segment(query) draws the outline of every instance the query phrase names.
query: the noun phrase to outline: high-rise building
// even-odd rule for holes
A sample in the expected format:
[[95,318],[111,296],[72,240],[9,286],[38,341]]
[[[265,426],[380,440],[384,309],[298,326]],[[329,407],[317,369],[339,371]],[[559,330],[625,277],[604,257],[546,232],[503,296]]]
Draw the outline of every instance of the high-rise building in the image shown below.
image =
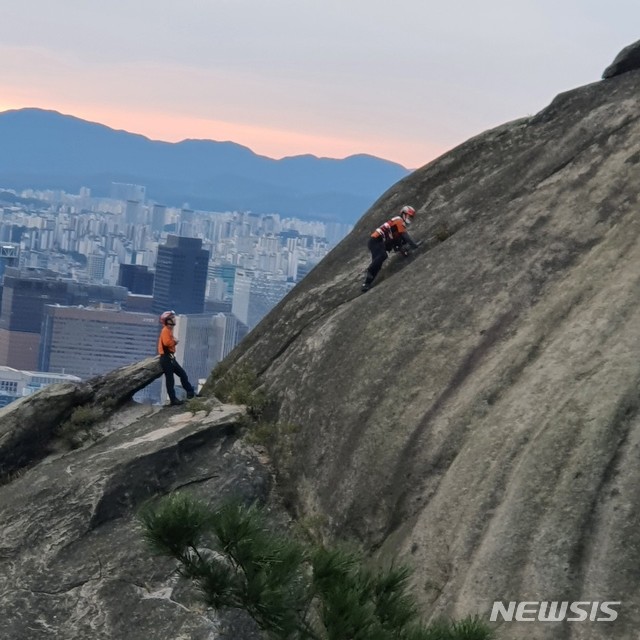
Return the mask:
[[5,272],[3,289],[2,310],[0,314],[0,365],[7,366],[21,370],[36,370],[37,366],[43,308],[45,304],[59,303],[70,304],[73,296],[68,284],[54,273],[41,270],[22,270],[7,268]]
[[278,213],[269,215],[263,216],[262,221],[263,232],[267,234],[279,233],[280,222]]
[[109,303],[120,302],[126,299],[127,291],[122,287],[114,287],[81,283],[63,278],[55,272],[41,269],[20,269],[8,267],[5,272],[0,315],[0,365],[28,371],[37,370],[40,338],[44,308],[45,304],[82,305],[103,302]]
[[249,270],[242,270],[238,269],[235,274],[234,285],[232,300],[232,313],[237,318],[245,325],[249,326],[249,309],[251,289],[251,285],[255,274]]
[[214,366],[225,358],[241,341],[247,334],[249,330],[247,326],[230,313],[219,313],[214,315],[212,320],[214,328],[214,342],[216,350],[213,355],[212,361]]
[[147,266],[139,264],[120,264],[117,284],[127,288],[132,294],[153,295],[153,288],[154,276],[153,272],[149,271]]
[[193,224],[195,220],[195,210],[188,208],[182,208],[180,215],[180,222],[182,223]]
[[153,293],[153,310],[157,313],[170,309],[174,310],[179,314],[198,314],[204,312],[204,303],[209,255],[208,251],[202,249],[202,241],[197,238],[191,238],[169,235],[165,244],[158,247]]
[[122,304],[122,310],[141,313],[153,313],[152,307],[153,303],[153,299],[151,295],[146,295],[129,293],[126,299]]
[[141,205],[140,201],[136,200],[127,200],[126,204],[125,215],[125,221],[127,224],[134,225],[140,224],[142,222],[141,217]]
[[293,287],[293,283],[283,280],[273,278],[261,277],[249,270],[242,271],[238,270],[235,281],[232,306],[232,312],[241,322],[248,326],[249,330],[253,329],[260,321]]
[[223,300],[231,300],[234,289],[234,283],[236,275],[237,266],[232,264],[209,264],[208,269],[208,279],[211,280],[221,281],[224,286]]
[[166,206],[159,204],[154,204],[152,209],[151,220],[151,228],[153,232],[162,232],[166,221]]
[[207,281],[205,305],[205,312],[207,309],[207,301],[211,300],[220,301],[224,301],[226,294],[227,296],[226,286],[224,282],[220,279],[215,278],[213,279],[208,279]]
[[95,252],[87,256],[87,276],[90,282],[100,283],[104,280],[106,261],[106,254],[103,252]]
[[207,378],[215,364],[214,360],[215,342],[211,314],[189,314],[178,316],[174,333],[178,341],[176,349],[176,357],[186,371],[193,385],[197,390],[199,381]]
[[216,314],[220,313],[231,314],[232,312],[232,304],[231,300],[213,300],[209,299],[205,301],[205,312],[211,314]]
[[[38,367],[43,371],[71,374],[86,379],[109,372],[119,367],[139,361],[156,354],[160,326],[156,314],[130,313],[115,309],[56,306],[47,305],[44,310]],[[147,387],[138,399],[159,401],[160,385]]]
[[179,220],[178,225],[178,235],[184,237],[191,237],[194,235],[195,225],[194,227],[195,217],[195,212],[191,209],[183,208],[181,211]]
[[249,212],[247,216],[247,220],[249,225],[250,233],[253,235],[257,235],[259,227],[260,228],[262,216],[257,213]]
[[1,284],[5,269],[8,267],[18,267],[19,259],[20,248],[18,244],[5,242],[0,245],[0,284]]
[[[229,313],[219,313],[217,314],[190,314],[178,316],[174,333],[178,341],[176,352],[176,357],[186,371],[194,386],[204,382],[218,362],[225,358],[248,332],[247,327],[240,322],[236,317]],[[163,400],[166,394],[163,390]]]

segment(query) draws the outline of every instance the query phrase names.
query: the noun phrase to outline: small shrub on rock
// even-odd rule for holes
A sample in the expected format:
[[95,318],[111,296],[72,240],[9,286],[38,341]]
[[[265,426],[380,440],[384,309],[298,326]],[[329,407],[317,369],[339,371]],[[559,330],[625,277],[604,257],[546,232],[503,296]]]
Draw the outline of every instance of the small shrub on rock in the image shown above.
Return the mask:
[[77,448],[92,437],[91,427],[104,418],[104,410],[100,406],[90,405],[83,405],[76,408],[68,419],[60,425],[56,431],[56,435],[73,449]]

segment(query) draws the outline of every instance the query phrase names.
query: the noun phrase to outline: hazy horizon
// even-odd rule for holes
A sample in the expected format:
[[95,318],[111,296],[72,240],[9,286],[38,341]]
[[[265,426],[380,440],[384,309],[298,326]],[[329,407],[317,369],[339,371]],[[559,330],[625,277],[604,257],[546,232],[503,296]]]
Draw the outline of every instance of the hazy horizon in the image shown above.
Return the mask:
[[640,5],[622,0],[614,8],[589,0],[526,0],[516,3],[499,0],[483,5],[464,0],[443,5],[430,1],[352,0],[348,5],[334,0],[278,0],[268,3],[246,0],[185,1],[179,5],[162,0],[140,0],[133,4],[118,0],[105,5],[66,0],[63,6],[39,0],[0,1],[4,19],[0,24],[0,54],[6,62],[0,69],[0,111],[31,107],[51,110],[171,143],[190,138],[231,141],[273,158],[305,154],[336,158],[365,153],[415,169],[476,134],[508,121],[536,113],[561,92],[596,81],[620,50],[636,40]]

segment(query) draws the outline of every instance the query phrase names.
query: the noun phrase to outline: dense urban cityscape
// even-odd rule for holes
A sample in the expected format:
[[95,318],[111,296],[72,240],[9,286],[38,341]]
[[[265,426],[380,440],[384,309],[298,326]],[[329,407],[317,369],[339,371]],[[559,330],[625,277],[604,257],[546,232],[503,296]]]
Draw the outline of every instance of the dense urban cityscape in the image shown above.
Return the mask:
[[[352,229],[349,224],[327,223],[246,212],[217,212],[194,210],[187,203],[178,209],[147,200],[144,185],[112,183],[110,198],[93,197],[88,187],[76,194],[54,191],[0,189],[0,407],[54,382],[87,379],[155,354],[160,326],[157,315],[169,308],[177,313],[178,358],[194,380],[201,381],[315,264]],[[157,403],[165,401],[163,386],[157,381],[136,395],[138,401]]]

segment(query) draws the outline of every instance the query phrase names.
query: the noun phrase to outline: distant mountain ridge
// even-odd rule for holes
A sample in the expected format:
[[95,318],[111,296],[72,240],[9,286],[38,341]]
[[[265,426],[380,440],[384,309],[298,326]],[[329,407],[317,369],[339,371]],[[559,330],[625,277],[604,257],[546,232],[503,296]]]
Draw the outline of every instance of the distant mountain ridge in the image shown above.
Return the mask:
[[338,220],[351,223],[356,222],[378,197],[410,171],[401,165],[369,155],[354,155],[343,159],[321,158],[310,155],[293,156],[277,160],[256,154],[248,148],[235,143],[209,140],[186,140],[176,143],[163,142],[48,110],[27,108],[0,112],[0,187],[17,189],[32,188],[62,189],[76,193],[81,186],[90,187],[95,196],[108,196],[111,182],[128,182],[146,185],[148,199],[172,206],[181,206],[187,202],[191,208],[213,210],[246,210],[312,219]]

